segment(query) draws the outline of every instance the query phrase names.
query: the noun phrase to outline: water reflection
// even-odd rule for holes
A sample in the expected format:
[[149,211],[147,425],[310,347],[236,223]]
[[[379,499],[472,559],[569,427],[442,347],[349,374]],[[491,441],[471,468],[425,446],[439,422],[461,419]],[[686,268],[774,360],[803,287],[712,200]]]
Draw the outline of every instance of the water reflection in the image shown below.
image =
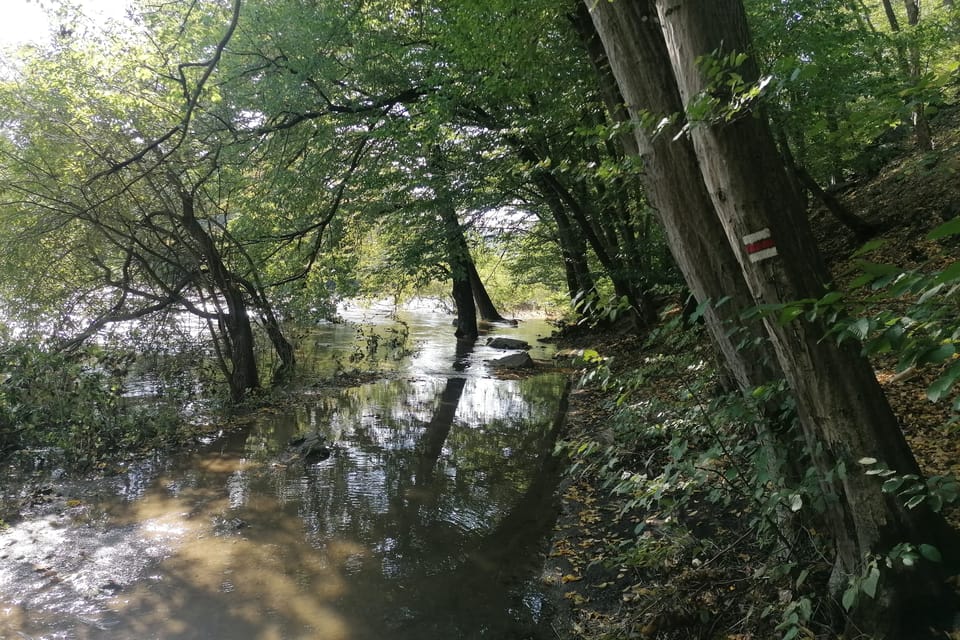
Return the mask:
[[[313,396],[291,410],[271,415],[244,430],[230,433],[191,456],[126,482],[123,499],[105,498],[95,506],[103,522],[88,534],[90,544],[108,530],[133,539],[145,538],[150,527],[177,532],[164,538],[165,560],[140,565],[137,574],[117,581],[117,593],[67,591],[63,598],[85,604],[83,620],[69,613],[71,604],[54,610],[16,592],[17,585],[0,581],[0,612],[5,601],[12,603],[0,617],[0,627],[39,637],[110,638],[321,638],[325,639],[546,638],[541,609],[543,597],[536,579],[540,546],[555,517],[556,470],[551,457],[559,399],[566,379],[551,373],[517,381],[491,378],[482,363],[486,347],[465,345],[430,334],[430,320],[423,320],[412,334],[424,345],[408,363],[409,376]],[[286,443],[295,435],[316,432],[332,443],[332,457],[314,465],[295,459],[283,465]],[[133,565],[133,559],[115,558],[116,563]]]

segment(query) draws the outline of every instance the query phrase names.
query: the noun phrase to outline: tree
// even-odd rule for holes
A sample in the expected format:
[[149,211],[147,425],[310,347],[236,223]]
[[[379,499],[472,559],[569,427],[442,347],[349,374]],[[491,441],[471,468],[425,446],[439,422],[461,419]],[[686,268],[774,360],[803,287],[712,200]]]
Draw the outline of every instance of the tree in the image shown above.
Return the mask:
[[[683,123],[675,118],[682,110],[682,103],[670,70],[664,63],[667,57],[666,47],[656,24],[653,5],[644,1],[585,3],[607,54],[601,60],[593,49],[593,56],[599,75],[611,74],[615,77],[601,82],[614,82],[632,116],[636,147],[643,161],[643,181],[663,228],[672,253],[692,293],[704,306],[704,316],[713,341],[738,386],[745,392],[782,377],[763,334],[754,326],[746,327],[747,336],[731,330],[740,324],[740,315],[756,304],[733,252],[729,246],[700,173],[692,143],[681,134]],[[739,346],[741,341],[757,343],[758,352],[746,353]]]
[[[857,461],[864,458],[882,460],[901,473],[918,473],[917,465],[872,370],[853,339],[839,345],[823,339],[824,326],[796,319],[786,323],[769,317],[764,322],[785,376],[795,393],[806,439],[826,495],[836,498],[829,522],[837,553],[833,587],[841,591],[849,581],[875,567],[879,577],[876,599],[859,598],[854,608],[853,623],[878,637],[899,637],[916,630],[914,617],[926,613],[945,595],[939,568],[929,561],[913,567],[884,559],[899,543],[932,544],[947,552],[955,538],[940,517],[922,507],[911,511],[894,496],[882,493],[873,478],[858,471]],[[743,6],[736,0],[678,3],[674,0],[655,1],[674,74],[687,111],[709,115],[690,129],[702,174],[730,245],[735,250],[744,276],[758,302],[768,304],[822,297],[829,278],[815,245],[802,205],[788,181],[766,122],[749,107],[732,108],[736,95],[729,90],[727,71],[750,82],[760,77],[755,62],[740,54],[751,49]],[[741,64],[711,75],[701,61],[704,57]]]
[[[914,85],[919,83],[922,71],[920,46],[917,40],[916,28],[920,20],[920,6],[918,0],[903,0],[907,18],[907,23],[911,29],[912,42],[908,43],[906,60],[902,62],[906,68],[906,74]],[[912,112],[913,124],[917,145],[922,150],[928,151],[932,150],[932,135],[922,99],[915,98]],[[883,6],[892,31],[896,34],[901,33],[901,27],[889,0],[883,0]]]
[[[83,293],[59,314],[80,316],[85,326],[65,337],[63,347],[74,347],[111,324],[172,312],[191,313],[206,322],[234,401],[260,385],[250,313],[256,313],[280,360],[275,379],[284,379],[293,369],[294,357],[249,255],[227,229],[231,217],[230,198],[238,189],[242,163],[200,117],[201,99],[238,24],[240,3],[235,2],[209,24],[225,26],[201,62],[170,62],[163,53],[132,46],[110,63],[109,44],[66,43],[26,67],[30,82],[9,85],[8,125],[16,141],[5,150],[4,189],[7,195],[5,214],[19,227],[60,244],[85,265],[68,280]],[[144,75],[142,69],[166,64],[177,69],[161,76]],[[96,77],[97,83],[79,83],[76,77]],[[216,27],[207,27],[204,36],[209,37]]]

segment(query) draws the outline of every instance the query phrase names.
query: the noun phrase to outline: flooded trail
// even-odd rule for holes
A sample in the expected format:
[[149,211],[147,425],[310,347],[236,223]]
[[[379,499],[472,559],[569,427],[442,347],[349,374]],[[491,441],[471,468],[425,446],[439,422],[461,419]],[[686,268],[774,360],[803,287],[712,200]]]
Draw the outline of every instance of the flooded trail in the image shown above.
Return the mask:
[[[57,486],[64,495],[0,534],[0,638],[315,638],[328,640],[487,638],[502,640],[552,637],[544,609],[548,600],[538,579],[542,547],[556,516],[557,469],[551,456],[566,378],[552,372],[514,381],[494,378],[483,361],[501,354],[483,347],[458,351],[449,325],[423,313],[406,321],[417,348],[397,366],[397,377],[347,389],[316,391],[292,406],[173,458],[137,465],[110,479]],[[288,456],[291,437],[316,432],[330,443],[330,458],[314,461]],[[505,334],[527,339],[522,331],[547,333],[547,327],[522,326]]]

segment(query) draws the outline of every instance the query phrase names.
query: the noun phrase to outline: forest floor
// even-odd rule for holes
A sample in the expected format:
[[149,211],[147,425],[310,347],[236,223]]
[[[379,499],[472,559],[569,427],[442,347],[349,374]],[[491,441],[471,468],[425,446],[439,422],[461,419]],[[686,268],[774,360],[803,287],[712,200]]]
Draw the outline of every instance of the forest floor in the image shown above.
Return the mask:
[[[558,588],[560,614],[553,626],[558,638],[569,640],[659,639],[666,640],[756,640],[778,638],[836,639],[826,621],[842,614],[842,607],[823,596],[830,567],[826,558],[808,564],[800,579],[789,564],[779,580],[768,547],[761,546],[750,499],[717,504],[695,495],[682,512],[651,512],[629,502],[636,496],[615,493],[617,475],[644,471],[656,476],[666,462],[669,437],[652,446],[623,441],[613,427],[618,393],[589,383],[572,392],[565,437],[573,466],[563,490],[563,514],[556,528],[544,579]],[[942,111],[937,121],[934,153],[910,152],[904,139],[898,156],[870,178],[863,178],[835,194],[848,209],[879,228],[884,244],[869,255],[869,261],[925,271],[940,270],[960,257],[958,242],[926,240],[928,231],[960,214],[960,110]],[[706,402],[690,389],[709,389],[714,360],[705,331],[693,327],[683,339],[650,340],[627,333],[573,331],[560,339],[561,346],[594,349],[618,375],[634,381],[628,400],[648,410],[649,427],[671,423],[664,416],[690,414],[691,405]],[[872,361],[880,381],[925,474],[960,476],[960,447],[949,402],[931,403],[925,392],[941,368],[928,366],[895,378],[895,360],[880,357]],[[823,208],[814,208],[810,220],[839,290],[859,274],[853,253],[861,244]],[[662,315],[665,322],[679,314],[679,306],[673,303]],[[960,516],[957,509],[945,510],[948,519],[960,529]],[[942,631],[938,637],[960,639],[959,631]],[[593,450],[607,451],[606,455],[590,455]],[[802,614],[791,622],[790,613]]]

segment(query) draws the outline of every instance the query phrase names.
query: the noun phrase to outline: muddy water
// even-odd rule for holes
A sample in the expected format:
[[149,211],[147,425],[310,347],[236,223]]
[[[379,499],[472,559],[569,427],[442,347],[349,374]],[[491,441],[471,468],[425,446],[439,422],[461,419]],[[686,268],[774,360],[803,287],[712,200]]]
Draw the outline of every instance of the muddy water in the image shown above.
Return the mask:
[[[498,380],[483,362],[496,354],[484,347],[457,350],[448,322],[427,314],[412,314],[405,319],[416,345],[413,354],[396,365],[397,376],[350,389],[310,393],[292,408],[267,414],[245,427],[212,439],[187,455],[134,466],[114,477],[93,483],[60,483],[26,519],[0,534],[0,638],[314,638],[327,640],[494,638],[552,638],[539,571],[541,546],[555,519],[556,469],[549,455],[564,378],[551,373],[520,380]],[[320,432],[332,445],[329,459],[310,463],[290,457],[286,444],[297,434]],[[530,339],[549,330],[544,325],[528,324],[501,333]]]

